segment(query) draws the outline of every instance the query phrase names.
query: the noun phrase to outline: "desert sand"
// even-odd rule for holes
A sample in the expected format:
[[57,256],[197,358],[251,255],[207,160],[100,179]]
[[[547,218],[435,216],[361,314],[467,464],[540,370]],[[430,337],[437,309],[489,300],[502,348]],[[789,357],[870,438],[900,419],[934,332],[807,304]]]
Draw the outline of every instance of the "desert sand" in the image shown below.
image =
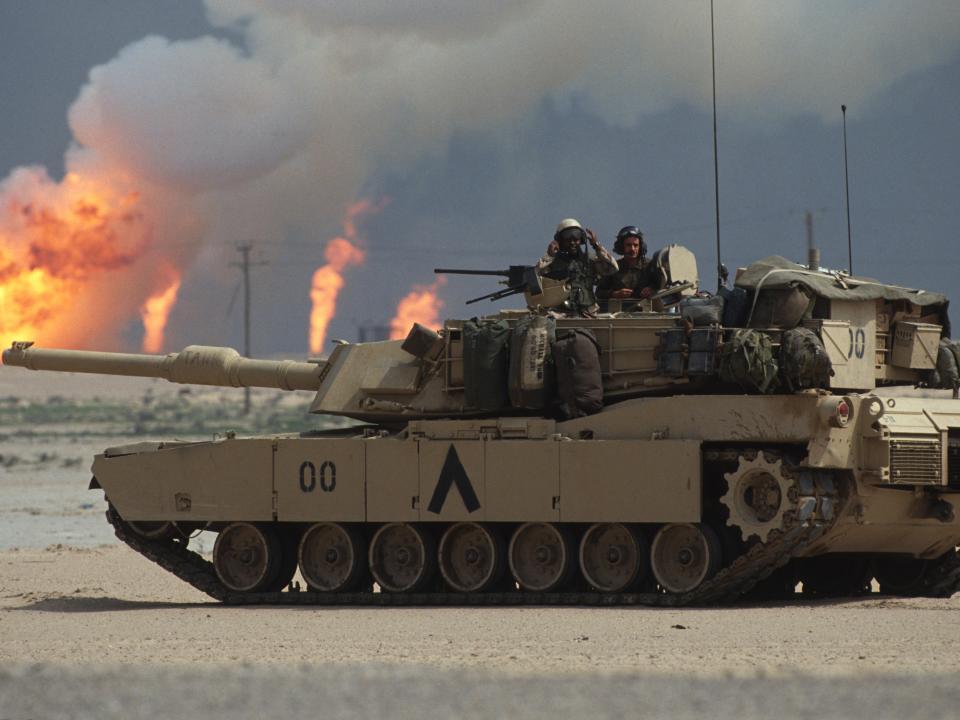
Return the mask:
[[234,718],[318,711],[326,717],[574,717],[771,717],[949,717],[960,704],[956,674],[960,669],[960,595],[948,600],[878,598],[698,609],[598,608],[330,608],[278,607],[236,608],[219,605],[120,545],[89,548],[20,549],[0,552],[0,718],[147,717],[199,711]]
[[234,608],[220,605],[121,545],[86,549],[57,548],[0,552],[0,663],[130,664],[307,663],[332,664],[413,662],[443,668],[478,668],[511,674],[657,672],[710,676],[807,673],[832,674],[960,672],[960,594],[949,600],[876,598],[700,609],[598,608],[320,608],[286,607]]

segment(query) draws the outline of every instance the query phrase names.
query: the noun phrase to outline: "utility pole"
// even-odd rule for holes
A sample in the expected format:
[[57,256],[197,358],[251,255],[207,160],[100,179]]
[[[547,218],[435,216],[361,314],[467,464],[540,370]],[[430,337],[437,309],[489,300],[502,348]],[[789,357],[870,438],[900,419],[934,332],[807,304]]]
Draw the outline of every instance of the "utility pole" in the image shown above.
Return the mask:
[[[250,358],[251,354],[250,328],[251,300],[250,269],[251,265],[266,265],[266,262],[250,263],[250,253],[252,249],[252,244],[238,245],[237,250],[241,253],[242,259],[240,263],[231,263],[232,266],[240,267],[243,275],[244,297],[244,357]],[[251,389],[246,386],[244,398],[244,414],[249,415],[251,407]]]

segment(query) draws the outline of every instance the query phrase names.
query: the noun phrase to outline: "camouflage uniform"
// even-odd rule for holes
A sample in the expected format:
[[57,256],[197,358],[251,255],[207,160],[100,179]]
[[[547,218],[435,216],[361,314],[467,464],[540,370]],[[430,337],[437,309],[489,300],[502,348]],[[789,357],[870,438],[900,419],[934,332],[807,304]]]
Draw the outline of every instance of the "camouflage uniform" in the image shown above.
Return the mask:
[[613,292],[622,289],[632,289],[632,298],[640,298],[642,289],[649,287],[655,293],[659,288],[659,277],[653,264],[648,261],[642,265],[639,262],[631,267],[621,266],[617,272],[601,278],[597,286],[596,297],[602,299],[610,299]]
[[572,257],[563,253],[558,253],[554,256],[544,255],[536,264],[537,272],[541,275],[548,275],[566,279],[570,286],[570,297],[567,304],[573,314],[594,313],[598,310],[594,288],[600,280],[618,272],[618,263],[607,250],[598,244],[595,258],[591,258],[584,252]]

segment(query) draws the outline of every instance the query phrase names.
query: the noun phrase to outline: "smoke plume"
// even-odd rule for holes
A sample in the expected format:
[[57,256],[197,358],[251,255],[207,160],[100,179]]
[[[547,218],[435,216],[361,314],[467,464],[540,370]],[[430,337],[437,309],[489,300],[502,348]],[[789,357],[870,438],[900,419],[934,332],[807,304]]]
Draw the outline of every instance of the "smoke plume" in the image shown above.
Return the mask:
[[[442,155],[454,133],[481,128],[507,132],[548,98],[561,107],[574,100],[613,125],[630,126],[638,117],[682,102],[705,108],[710,99],[708,3],[501,0],[491,3],[425,3],[409,0],[348,4],[326,0],[207,0],[209,21],[235,40],[207,37],[177,42],[149,36],[124,48],[114,59],[93,69],[68,114],[75,143],[67,150],[67,177],[57,182],[37,168],[18,168],[0,186],[0,340],[33,339],[49,344],[110,347],[119,344],[132,323],[141,325],[144,347],[159,351],[174,302],[187,290],[195,260],[248,237],[279,247],[292,235],[320,240],[365,192],[365,183],[379,171],[409,172],[419,158]],[[777,120],[802,111],[832,118],[842,100],[855,108],[896,79],[949,58],[957,50],[960,22],[954,0],[927,0],[920,9],[898,0],[845,4],[792,1],[734,0],[719,5],[716,24],[722,112]],[[314,278],[313,301],[330,301],[331,312],[310,328],[311,351],[323,344],[345,268],[364,259],[348,237],[349,251],[332,241],[325,250],[330,277]]]

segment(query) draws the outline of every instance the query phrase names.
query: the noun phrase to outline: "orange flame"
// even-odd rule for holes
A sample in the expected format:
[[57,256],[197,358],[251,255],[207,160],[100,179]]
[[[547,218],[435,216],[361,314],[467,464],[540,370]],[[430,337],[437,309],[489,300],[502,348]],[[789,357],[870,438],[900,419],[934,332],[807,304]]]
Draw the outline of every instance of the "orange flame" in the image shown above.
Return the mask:
[[404,339],[415,322],[432,329],[441,328],[440,312],[444,305],[444,301],[438,297],[438,291],[446,282],[446,277],[440,276],[430,286],[414,285],[413,290],[404,297],[398,305],[396,316],[391,321],[390,328],[390,339]]
[[145,332],[142,344],[143,351],[149,353],[158,353],[162,351],[164,343],[164,334],[169,314],[175,302],[181,283],[180,275],[172,270],[173,278],[171,284],[164,290],[148,298],[141,309],[141,316]]
[[104,273],[127,267],[134,263],[149,243],[152,230],[143,215],[139,194],[115,189],[109,183],[72,172],[55,184],[40,168],[19,168],[0,184],[0,345],[5,346],[13,340],[36,340],[48,344],[82,344],[89,330],[110,323],[110,313],[91,312],[91,308],[82,306],[84,295]]
[[337,297],[344,283],[342,272],[349,266],[362,264],[365,259],[365,252],[356,245],[357,239],[356,223],[364,215],[379,211],[379,207],[366,200],[361,200],[349,206],[342,221],[343,235],[330,240],[327,244],[325,250],[326,265],[320,267],[314,272],[310,294],[312,305],[309,333],[309,347],[311,355],[320,355],[323,350],[328,326],[335,314]]

